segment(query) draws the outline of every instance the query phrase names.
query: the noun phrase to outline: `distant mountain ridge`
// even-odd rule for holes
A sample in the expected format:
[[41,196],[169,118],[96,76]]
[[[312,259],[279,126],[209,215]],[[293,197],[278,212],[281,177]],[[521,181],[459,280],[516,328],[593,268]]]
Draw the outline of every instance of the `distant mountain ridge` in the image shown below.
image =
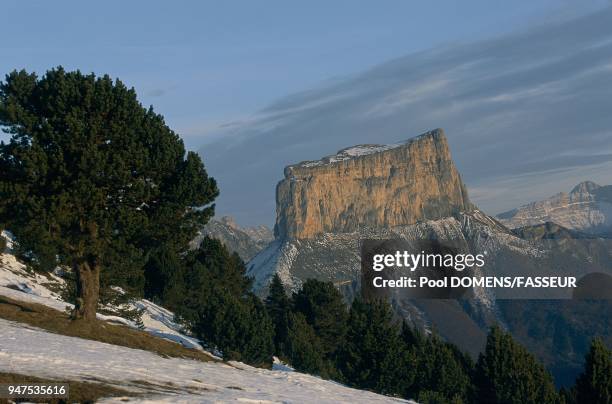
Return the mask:
[[230,251],[235,252],[246,262],[267,246],[273,239],[273,234],[271,229],[264,225],[249,227],[241,227],[236,223],[232,217],[226,216],[217,219],[212,219],[200,232],[200,233],[193,243],[194,246],[199,245],[203,237],[208,236],[220,240]]
[[591,181],[584,181],[575,186],[569,193],[561,192],[545,200],[530,203],[517,208],[497,215],[498,219],[507,226],[511,228],[517,228],[543,224],[547,222],[552,222],[568,229],[594,234],[610,234],[612,230],[612,185],[601,186]]

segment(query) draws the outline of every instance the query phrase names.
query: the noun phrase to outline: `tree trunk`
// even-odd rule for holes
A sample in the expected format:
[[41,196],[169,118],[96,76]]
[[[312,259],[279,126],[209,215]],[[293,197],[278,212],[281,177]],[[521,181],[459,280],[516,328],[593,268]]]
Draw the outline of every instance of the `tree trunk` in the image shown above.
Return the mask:
[[94,261],[93,263],[86,260],[81,260],[74,263],[74,270],[76,274],[76,302],[73,314],[73,319],[81,319],[87,321],[91,321],[95,320],[97,307],[99,296],[99,284],[100,266]]

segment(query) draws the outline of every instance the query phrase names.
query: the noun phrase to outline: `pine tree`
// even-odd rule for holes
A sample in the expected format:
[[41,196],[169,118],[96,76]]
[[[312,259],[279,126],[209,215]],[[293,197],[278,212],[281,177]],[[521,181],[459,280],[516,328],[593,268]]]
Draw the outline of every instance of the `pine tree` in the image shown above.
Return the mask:
[[225,360],[236,360],[260,367],[270,367],[273,351],[273,327],[262,303],[255,295],[249,294],[242,298],[231,295],[225,291],[217,290],[212,293],[213,304],[209,304],[200,314],[198,326],[195,330],[202,339],[211,343],[222,352]]
[[[166,246],[162,246],[152,252],[144,268],[145,283],[144,288],[144,296],[148,299],[160,304],[164,302],[169,305],[173,299],[183,294],[185,292],[176,288],[182,286],[180,279],[184,270],[181,258],[173,249]],[[171,291],[175,294],[174,298],[170,296]]]
[[286,345],[286,356],[290,364],[298,371],[321,376],[325,378],[330,377],[332,372],[331,364],[324,358],[323,353],[322,342],[315,332],[313,328],[306,320],[302,313],[289,313],[289,322],[288,335]]
[[340,292],[334,286],[331,282],[324,282],[313,279],[308,279],[303,285],[301,289],[293,296],[293,312],[302,313],[306,320],[313,328],[317,336],[321,339],[323,352],[326,358],[331,358],[335,353],[342,342],[346,329],[346,322],[348,315],[346,305],[343,300]]
[[402,321],[401,332],[400,334],[403,341],[407,348],[414,349],[420,346],[424,343],[424,338],[422,334],[417,329],[410,326],[406,321]]
[[478,402],[495,404],[500,403],[508,404],[531,403],[555,403],[558,399],[551,376],[541,364],[527,351],[513,340],[510,334],[505,333],[498,327],[493,327],[488,336],[485,351],[479,358],[476,369],[476,378],[477,398]]
[[291,310],[290,302],[280,278],[278,274],[275,274],[272,279],[269,288],[269,293],[265,302],[266,308],[274,326],[275,334],[274,338],[275,348],[275,353],[279,356],[284,356],[288,337],[289,318],[290,308]]
[[408,357],[400,336],[399,326],[393,322],[393,317],[391,309],[387,302],[380,301],[366,302],[357,298],[350,307],[346,336],[338,354],[337,365],[343,379],[347,384],[359,388],[369,389],[383,394],[396,395],[403,394],[407,386],[412,384],[410,369],[408,365],[412,362]]
[[426,338],[417,337],[417,343],[413,345],[413,355],[415,359],[415,373],[414,382],[405,395],[409,397],[415,397],[421,402],[427,403],[432,402],[468,402],[472,395],[473,388],[471,379],[474,365],[470,358],[454,346],[441,340],[436,334]]
[[220,241],[206,237],[198,249],[187,254],[184,260],[180,279],[175,279],[170,289],[164,292],[164,303],[174,310],[178,317],[187,324],[193,333],[210,347],[220,350],[226,360],[240,360],[256,366],[270,366],[274,348],[273,341],[274,330],[273,325],[262,302],[251,291],[251,281],[245,274],[244,264],[237,254],[231,254]]
[[[58,264],[72,266],[76,277],[74,317],[94,321],[100,290],[100,273],[111,268],[112,249],[119,244],[132,254],[142,254],[150,248],[164,244],[185,246],[195,233],[212,216],[214,207],[209,205],[218,194],[215,181],[208,177],[201,160],[195,152],[186,153],[183,143],[175,133],[167,127],[162,116],[139,104],[135,91],[107,76],[84,75],[79,72],[67,72],[61,67],[49,71],[41,78],[23,71],[10,73],[0,85],[0,127],[12,136],[9,142],[0,144],[0,220],[15,236],[23,253],[50,267]],[[122,274],[123,278],[143,279],[141,275]],[[130,267],[129,271],[142,271],[142,266]]]
[[575,389],[575,396],[578,403],[607,404],[612,403],[612,350],[607,348],[601,339],[595,338],[591,344],[590,349],[585,358],[585,365],[583,373],[577,378]]

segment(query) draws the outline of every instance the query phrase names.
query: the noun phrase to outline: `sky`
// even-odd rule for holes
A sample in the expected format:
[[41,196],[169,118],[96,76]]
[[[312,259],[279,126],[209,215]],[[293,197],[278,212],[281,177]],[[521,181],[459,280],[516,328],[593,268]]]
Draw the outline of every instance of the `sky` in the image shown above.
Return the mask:
[[192,1],[172,2],[150,1],[60,2],[7,0],[2,5],[0,74],[23,68],[40,73],[55,66],[114,76],[136,89],[142,104],[152,105],[183,138],[188,148],[201,151],[210,174],[220,181],[221,195],[216,205],[219,214],[232,214],[240,224],[274,223],[274,189],[285,165],[329,154],[356,143],[396,142],[438,126],[446,130],[455,160],[464,177],[473,200],[490,214],[569,188],[571,182],[583,176],[605,182],[611,149],[608,106],[612,88],[609,71],[612,22],[609,2],[601,0],[571,1],[361,1]]

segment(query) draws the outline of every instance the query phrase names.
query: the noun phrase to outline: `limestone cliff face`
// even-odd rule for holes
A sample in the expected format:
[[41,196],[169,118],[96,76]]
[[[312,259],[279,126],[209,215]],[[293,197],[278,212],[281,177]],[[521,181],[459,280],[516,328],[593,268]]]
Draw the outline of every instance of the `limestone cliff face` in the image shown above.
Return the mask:
[[341,150],[336,155],[326,157],[318,161],[308,161],[285,167],[285,177],[277,186],[277,219],[274,234],[279,238],[308,239],[322,233],[342,233],[355,231],[361,228],[385,228],[416,223],[421,220],[446,217],[471,208],[466,189],[452,160],[445,135],[441,129],[436,129],[402,143],[393,145],[360,145]]

